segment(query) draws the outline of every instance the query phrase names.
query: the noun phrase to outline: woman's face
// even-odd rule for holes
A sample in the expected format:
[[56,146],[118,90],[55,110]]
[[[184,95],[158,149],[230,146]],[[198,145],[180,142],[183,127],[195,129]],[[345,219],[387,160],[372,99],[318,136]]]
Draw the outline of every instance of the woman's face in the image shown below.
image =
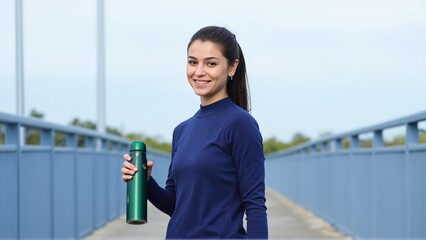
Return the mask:
[[230,67],[227,60],[223,55],[218,45],[209,41],[195,40],[190,46],[188,50],[187,75],[188,80],[195,93],[200,96],[202,106],[208,105],[222,99],[228,96],[226,86],[229,76],[233,76],[239,61],[236,59]]

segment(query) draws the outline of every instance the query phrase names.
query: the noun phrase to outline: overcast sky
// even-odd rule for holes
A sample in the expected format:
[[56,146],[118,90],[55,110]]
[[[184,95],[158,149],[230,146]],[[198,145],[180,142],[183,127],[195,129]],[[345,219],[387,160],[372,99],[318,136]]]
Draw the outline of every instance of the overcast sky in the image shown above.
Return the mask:
[[[265,139],[274,136],[287,142],[295,132],[301,132],[313,138],[324,132],[339,133],[379,123],[426,110],[426,1],[402,0],[377,1],[373,0],[340,0],[254,1],[248,0],[180,1],[105,0],[106,36],[107,125],[118,128],[125,132],[141,132],[170,141],[175,126],[193,115],[199,107],[199,97],[194,94],[186,79],[186,46],[192,34],[204,25],[222,25],[234,32],[245,54],[252,96],[252,114],[257,120]],[[96,122],[96,0],[23,0],[24,15],[25,103],[26,115],[34,108],[44,113],[46,121],[67,124],[75,117]],[[15,64],[14,0],[0,0],[0,112],[16,113]]]

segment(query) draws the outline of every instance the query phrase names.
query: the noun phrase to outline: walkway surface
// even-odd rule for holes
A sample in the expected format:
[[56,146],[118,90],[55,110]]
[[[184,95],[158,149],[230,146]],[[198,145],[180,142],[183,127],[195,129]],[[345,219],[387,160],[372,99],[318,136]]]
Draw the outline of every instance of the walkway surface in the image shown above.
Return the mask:
[[[272,239],[351,239],[337,231],[328,223],[276,192],[268,188],[266,194],[267,199],[269,236]],[[149,203],[148,212],[148,224],[142,225],[130,225],[125,223],[125,215],[122,215],[118,218],[108,223],[103,227],[94,232],[85,239],[87,240],[110,239],[164,239],[167,225],[169,218],[166,214],[162,213]]]

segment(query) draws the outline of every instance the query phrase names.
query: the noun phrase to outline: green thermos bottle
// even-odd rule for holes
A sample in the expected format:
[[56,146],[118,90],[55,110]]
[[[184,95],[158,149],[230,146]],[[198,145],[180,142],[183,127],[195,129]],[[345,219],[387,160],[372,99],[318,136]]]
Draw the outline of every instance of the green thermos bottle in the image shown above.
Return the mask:
[[132,159],[132,163],[135,165],[138,170],[134,175],[132,179],[127,182],[127,196],[126,203],[127,215],[126,222],[129,224],[143,224],[147,223],[147,170],[146,147],[143,142],[136,141],[131,144],[130,149],[130,155]]

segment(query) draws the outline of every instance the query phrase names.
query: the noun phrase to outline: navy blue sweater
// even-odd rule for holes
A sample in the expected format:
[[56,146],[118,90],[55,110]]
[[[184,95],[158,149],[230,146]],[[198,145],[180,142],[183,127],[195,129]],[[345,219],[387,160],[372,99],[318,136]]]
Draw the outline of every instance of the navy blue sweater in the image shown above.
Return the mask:
[[[152,176],[148,182],[148,199],[160,210],[171,216],[168,226],[166,238],[268,238],[267,218],[265,202],[264,165],[264,159],[262,138],[256,121],[249,113],[238,106],[229,98],[226,98],[207,106],[201,106],[199,110],[194,116],[178,125],[174,130],[173,137],[172,157],[165,189],[158,186]],[[243,226],[243,215],[245,211],[247,218],[247,233]]]

